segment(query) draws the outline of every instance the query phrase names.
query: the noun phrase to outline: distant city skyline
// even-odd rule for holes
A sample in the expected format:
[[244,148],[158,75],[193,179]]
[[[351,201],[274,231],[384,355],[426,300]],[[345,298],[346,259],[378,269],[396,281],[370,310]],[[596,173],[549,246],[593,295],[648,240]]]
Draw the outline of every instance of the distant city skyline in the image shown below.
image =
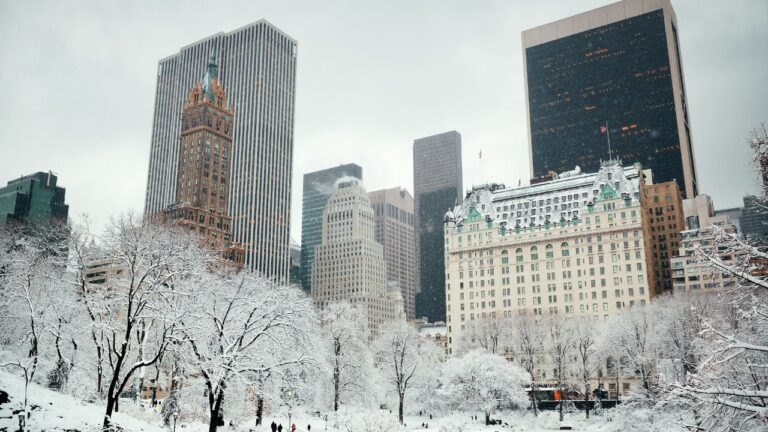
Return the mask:
[[[482,148],[484,179],[514,185],[529,178],[521,38],[523,30],[612,3],[608,1],[590,0],[581,2],[544,1],[535,3],[488,2],[477,8],[462,2],[421,3],[395,2],[362,5],[346,2],[335,5],[245,2],[218,9],[216,14],[200,14],[201,7],[181,2],[124,4],[118,9],[95,1],[72,5],[41,1],[0,3],[0,48],[13,67],[0,68],[0,79],[9,84],[2,109],[0,177],[5,181],[37,171],[53,170],[66,187],[71,218],[88,212],[95,228],[103,227],[111,217],[128,210],[143,211],[158,60],[192,42],[221,31],[229,31],[264,18],[297,40],[300,61],[297,71],[295,158],[293,168],[291,236],[301,239],[301,177],[306,173],[352,160],[364,166],[368,190],[412,184],[412,167],[401,161],[410,159],[412,139],[441,130],[460,130],[464,139],[464,187],[481,182],[478,153]],[[759,190],[758,174],[750,165],[745,139],[750,131],[768,118],[768,90],[762,81],[768,70],[768,59],[756,50],[768,39],[766,2],[742,1],[724,3],[672,0],[679,27],[700,191],[712,196],[717,209],[742,206],[742,196]]]

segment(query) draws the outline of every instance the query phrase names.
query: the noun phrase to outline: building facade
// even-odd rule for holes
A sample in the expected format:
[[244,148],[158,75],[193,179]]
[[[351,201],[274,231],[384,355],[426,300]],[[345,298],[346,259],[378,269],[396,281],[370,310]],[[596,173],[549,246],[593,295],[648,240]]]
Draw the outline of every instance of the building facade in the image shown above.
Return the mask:
[[660,294],[666,292],[672,292],[673,286],[673,281],[671,269],[671,258],[677,255],[680,244],[680,231],[685,230],[685,223],[681,193],[677,182],[673,181],[663,182],[663,183],[643,185],[647,224],[645,234],[650,243],[651,261],[649,262],[655,286],[655,293]]
[[744,205],[741,212],[740,222],[741,232],[745,237],[757,242],[764,243],[768,240],[768,207],[765,200],[757,196],[744,196],[743,201]]
[[699,195],[676,19],[670,0],[626,0],[524,31],[522,35],[529,128],[529,157],[534,177],[543,176],[550,171],[561,172],[577,164],[586,172],[595,172],[600,166],[600,160],[610,157],[606,137],[600,130],[607,123],[612,155],[631,163],[638,162],[651,169],[657,182],[677,181],[683,196],[692,197]]
[[227,95],[218,78],[218,68],[215,58],[211,56],[205,76],[191,88],[183,108],[182,116],[175,202],[164,210],[162,219],[174,222],[196,233],[213,249],[231,261],[242,265],[244,250],[232,242],[232,218],[228,215],[229,192],[229,182],[231,170],[232,138],[234,109],[227,101]]
[[315,249],[312,277],[312,298],[319,307],[323,308],[334,302],[347,301],[354,305],[361,306],[367,316],[369,339],[371,340],[377,335],[378,329],[385,321],[404,319],[403,303],[399,288],[389,289],[383,246],[375,241],[375,216],[368,197],[359,180],[350,178],[338,180],[336,190],[328,200],[323,215],[322,235],[321,242]]
[[385,259],[387,263],[387,281],[395,282],[399,285],[404,302],[407,319],[413,319],[415,315],[415,276],[416,258],[415,253],[414,204],[412,195],[405,189],[397,187],[389,189],[374,191],[368,194],[375,216],[375,239],[383,246]]
[[229,33],[218,33],[182,48],[178,53],[160,60],[158,68],[145,209],[145,216],[156,215],[176,200],[179,153],[178,139],[182,128],[182,111],[187,98],[187,92],[206,71],[206,61],[212,53],[219,59],[218,70],[219,79],[228,92],[234,109],[232,155],[230,167],[228,211],[232,221],[233,241],[244,246],[244,267],[276,279],[288,281],[290,267],[289,248],[290,204],[293,154],[296,65],[296,41],[266,21],[261,20]]
[[413,145],[414,195],[417,269],[415,311],[416,317],[425,318],[432,322],[445,320],[445,287],[443,271],[444,267],[442,224],[445,212],[461,201],[463,188],[462,169],[461,135],[455,131],[448,132],[415,140]]
[[67,223],[69,206],[65,203],[65,188],[57,186],[57,176],[50,172],[39,172],[9,181],[5,187],[0,188],[0,229],[9,224],[26,224],[31,223],[36,224]]
[[583,174],[577,170],[557,176],[551,181],[510,189],[495,184],[475,187],[463,202],[445,215],[445,271],[448,345],[450,353],[468,324],[483,318],[493,318],[528,313],[535,315],[560,314],[604,319],[629,307],[646,304],[654,294],[651,273],[647,264],[650,260],[646,235],[642,192],[643,176],[639,165],[622,167],[620,161],[603,162],[598,173]]
[[300,277],[302,287],[306,293],[311,293],[312,280],[311,280],[314,258],[315,247],[322,242],[323,211],[329,198],[334,191],[336,182],[340,179],[347,177],[363,180],[363,169],[358,165],[351,163],[310,173],[305,174],[303,178],[301,249]]
[[[717,247],[717,238],[720,232],[735,233],[736,229],[726,218],[706,227],[688,230],[681,232],[681,244],[678,255],[671,259],[674,293],[689,292],[704,292],[734,287],[736,281],[727,273],[718,271],[704,261],[696,253],[697,249],[711,250]],[[735,262],[736,256],[733,250],[725,249],[717,255],[726,262]]]

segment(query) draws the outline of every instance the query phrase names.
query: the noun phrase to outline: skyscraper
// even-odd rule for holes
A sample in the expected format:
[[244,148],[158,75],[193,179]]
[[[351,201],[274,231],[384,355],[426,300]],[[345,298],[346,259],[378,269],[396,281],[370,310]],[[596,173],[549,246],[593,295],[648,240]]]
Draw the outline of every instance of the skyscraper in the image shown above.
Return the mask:
[[[646,168],[652,168],[655,182],[676,180],[684,197],[692,197],[698,194],[698,188],[676,18],[669,0],[625,0],[522,32],[529,126],[529,158],[533,177],[569,170],[576,164],[586,172],[598,171],[601,160],[609,160],[609,154],[630,163],[639,162]],[[607,123],[607,133],[600,130]],[[606,139],[610,137],[610,153]]]
[[159,61],[145,209],[145,216],[155,215],[174,202],[176,195],[179,143],[182,110],[188,91],[205,72],[207,58],[213,53],[219,61],[218,71],[221,84],[227,88],[234,110],[231,172],[227,182],[229,190],[228,212],[232,218],[233,240],[245,248],[244,264],[247,269],[258,271],[267,276],[287,281],[289,276],[289,235],[291,176],[293,153],[296,62],[297,42],[266,21],[261,20],[229,33],[221,32],[184,47],[177,53]]
[[215,58],[211,55],[205,77],[191,88],[183,108],[175,203],[164,210],[164,219],[175,221],[203,237],[210,246],[231,261],[242,264],[243,250],[232,243],[232,220],[227,211],[232,148],[232,135],[234,108],[228,103],[226,93],[218,78],[218,69]]
[[315,249],[312,277],[312,297],[319,307],[325,307],[334,302],[347,301],[354,305],[361,306],[366,314],[370,340],[376,336],[379,326],[386,321],[405,318],[402,298],[399,290],[390,290],[387,281],[387,273],[383,247],[375,239],[375,225],[374,212],[367,195],[357,179],[350,178],[337,181],[336,190],[327,201],[322,218],[322,235],[321,242]]
[[414,203],[413,198],[407,190],[399,187],[387,189],[369,192],[368,194],[375,217],[375,240],[383,246],[385,259],[387,264],[387,279],[389,283],[396,283],[399,288],[403,298],[407,319],[415,319],[415,293],[416,277],[415,270],[416,264],[414,226]]
[[57,186],[57,176],[50,172],[39,172],[9,181],[5,187],[0,188],[0,229],[11,223],[28,224],[26,223],[47,224],[58,222],[66,223],[68,215],[68,207],[65,203],[65,188]]
[[362,180],[363,172],[361,166],[351,163],[310,173],[305,174],[303,180],[302,223],[301,246],[301,262],[300,266],[301,284],[305,292],[310,293],[312,284],[311,278],[314,259],[315,247],[321,243],[323,211],[329,198],[334,191],[336,181],[345,177],[352,177]]
[[425,317],[433,321],[445,321],[445,291],[443,217],[447,211],[462,200],[462,177],[461,136],[456,130],[415,140],[413,146],[414,194],[416,233],[417,279],[417,291],[415,303],[416,317]]

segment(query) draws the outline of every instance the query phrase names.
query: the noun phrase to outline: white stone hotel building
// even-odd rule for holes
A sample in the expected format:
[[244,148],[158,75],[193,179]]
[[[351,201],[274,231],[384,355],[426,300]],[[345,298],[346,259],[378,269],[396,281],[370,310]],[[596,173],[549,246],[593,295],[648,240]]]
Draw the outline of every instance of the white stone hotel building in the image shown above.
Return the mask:
[[453,350],[467,324],[485,317],[498,317],[526,313],[537,315],[556,314],[589,316],[601,320],[626,308],[647,303],[654,294],[648,268],[647,224],[644,219],[641,183],[646,177],[639,165],[623,167],[619,161],[602,162],[598,173],[583,173],[577,168],[573,171],[532,181],[530,186],[510,188],[495,184],[474,187],[461,204],[445,215],[445,264],[447,321],[449,352]]

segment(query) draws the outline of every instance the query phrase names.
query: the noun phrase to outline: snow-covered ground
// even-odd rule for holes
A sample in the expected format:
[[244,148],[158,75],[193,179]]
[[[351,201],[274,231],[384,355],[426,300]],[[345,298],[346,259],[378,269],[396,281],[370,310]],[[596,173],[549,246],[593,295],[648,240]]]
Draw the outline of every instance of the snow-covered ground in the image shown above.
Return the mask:
[[[499,413],[492,417],[502,419],[507,425],[484,426],[482,413],[457,413],[437,418],[430,419],[428,415],[406,417],[404,426],[397,425],[396,415],[384,410],[368,410],[356,408],[344,408],[338,414],[320,415],[303,412],[292,413],[291,419],[299,431],[307,431],[310,425],[312,431],[375,432],[435,431],[482,432],[539,432],[559,430],[561,426],[570,426],[576,431],[602,432],[617,431],[677,431],[674,424],[662,426],[657,423],[654,428],[648,425],[649,418],[641,412],[635,412],[631,419],[609,410],[586,421],[583,412],[568,414],[564,422],[560,423],[556,412],[545,412],[536,417],[529,413]],[[33,384],[30,389],[29,399],[32,413],[27,430],[38,431],[69,431],[96,432],[100,428],[104,409],[102,405],[84,403],[71,397]],[[18,419],[14,411],[22,409],[24,385],[20,378],[0,371],[0,390],[9,393],[10,402],[0,405],[0,431],[14,431],[18,426]],[[169,431],[161,425],[160,416],[149,410],[140,408],[132,403],[126,402],[121,405],[123,412],[114,414],[114,422],[126,431],[145,432]],[[287,412],[272,416],[266,416],[264,425],[255,428],[253,419],[244,421],[235,427],[220,427],[221,432],[268,431],[271,421],[282,424],[284,432],[290,431]],[[180,432],[207,432],[207,425],[199,423],[187,424],[179,423],[176,430]],[[473,414],[477,416],[477,420],[472,419]]]

